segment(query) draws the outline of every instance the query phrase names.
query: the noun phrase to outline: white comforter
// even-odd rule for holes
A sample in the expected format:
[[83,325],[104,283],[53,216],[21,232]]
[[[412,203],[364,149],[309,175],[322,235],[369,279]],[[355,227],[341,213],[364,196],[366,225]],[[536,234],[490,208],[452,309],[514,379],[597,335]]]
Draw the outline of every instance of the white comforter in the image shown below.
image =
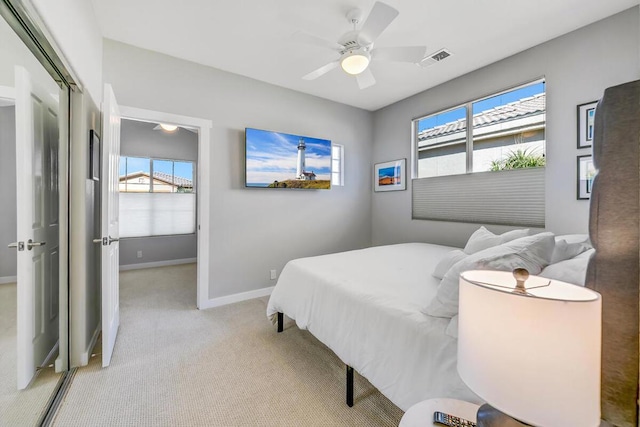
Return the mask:
[[266,314],[272,319],[278,311],[295,320],[299,328],[308,330],[318,339],[329,347],[340,359],[366,378],[396,405],[403,410],[424,399],[439,397],[451,397],[478,403],[482,402],[460,379],[456,367],[457,340],[444,333],[450,319],[430,317],[420,312],[435,295],[439,281],[430,275],[442,255],[456,248],[422,243],[410,243],[377,247],[335,254],[292,260],[285,266],[269,300]]

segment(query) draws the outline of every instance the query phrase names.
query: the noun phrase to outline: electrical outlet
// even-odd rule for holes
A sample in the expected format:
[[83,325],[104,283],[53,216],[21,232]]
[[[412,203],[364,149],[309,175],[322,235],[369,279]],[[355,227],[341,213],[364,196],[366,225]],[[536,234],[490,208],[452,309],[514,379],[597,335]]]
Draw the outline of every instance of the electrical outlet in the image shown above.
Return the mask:
[[271,280],[275,280],[277,277],[277,271],[275,269],[271,269],[270,272],[270,278]]
[[143,257],[141,249],[140,251],[137,251],[137,258],[141,258]]

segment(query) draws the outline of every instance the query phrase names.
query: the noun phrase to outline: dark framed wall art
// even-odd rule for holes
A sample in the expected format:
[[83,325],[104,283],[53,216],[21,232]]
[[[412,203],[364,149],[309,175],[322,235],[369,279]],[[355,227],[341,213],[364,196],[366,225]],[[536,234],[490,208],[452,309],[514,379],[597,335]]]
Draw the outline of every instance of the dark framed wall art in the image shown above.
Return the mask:
[[594,134],[594,120],[597,101],[593,101],[588,103],[577,105],[577,147],[578,149],[591,147]]
[[577,200],[589,200],[592,191],[593,179],[596,175],[596,171],[593,162],[592,155],[581,155],[577,157]]
[[99,181],[100,177],[100,149],[100,141],[99,137],[94,130],[90,130],[89,135],[89,177],[95,181]]

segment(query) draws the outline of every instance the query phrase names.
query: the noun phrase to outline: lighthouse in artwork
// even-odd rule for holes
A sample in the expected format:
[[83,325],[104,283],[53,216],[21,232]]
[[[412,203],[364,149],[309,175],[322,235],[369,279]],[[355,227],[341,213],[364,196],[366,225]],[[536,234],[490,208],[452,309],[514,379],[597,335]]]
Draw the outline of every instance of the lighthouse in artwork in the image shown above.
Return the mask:
[[304,179],[305,165],[305,154],[306,146],[303,138],[299,138],[299,143],[297,147],[298,149],[297,166],[296,179]]
[[296,177],[297,180],[316,180],[316,175],[313,171],[309,172],[306,171],[305,158],[306,145],[303,138],[300,138],[297,146],[298,150],[297,166]]

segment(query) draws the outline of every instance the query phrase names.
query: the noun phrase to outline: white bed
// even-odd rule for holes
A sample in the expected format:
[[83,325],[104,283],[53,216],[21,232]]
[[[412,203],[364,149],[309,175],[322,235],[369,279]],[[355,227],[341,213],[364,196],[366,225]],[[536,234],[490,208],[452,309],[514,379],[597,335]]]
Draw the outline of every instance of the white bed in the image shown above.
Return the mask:
[[446,253],[458,248],[424,243],[406,243],[293,260],[286,265],[273,291],[267,307],[267,314],[273,321],[279,312],[293,319],[299,328],[309,330],[315,337],[326,345],[347,365],[353,368],[405,412],[410,406],[424,399],[439,397],[450,397],[478,403],[482,401],[461,381],[456,368],[457,340],[445,332],[451,319],[427,316],[420,311],[435,296],[440,280],[432,276],[433,268]]

